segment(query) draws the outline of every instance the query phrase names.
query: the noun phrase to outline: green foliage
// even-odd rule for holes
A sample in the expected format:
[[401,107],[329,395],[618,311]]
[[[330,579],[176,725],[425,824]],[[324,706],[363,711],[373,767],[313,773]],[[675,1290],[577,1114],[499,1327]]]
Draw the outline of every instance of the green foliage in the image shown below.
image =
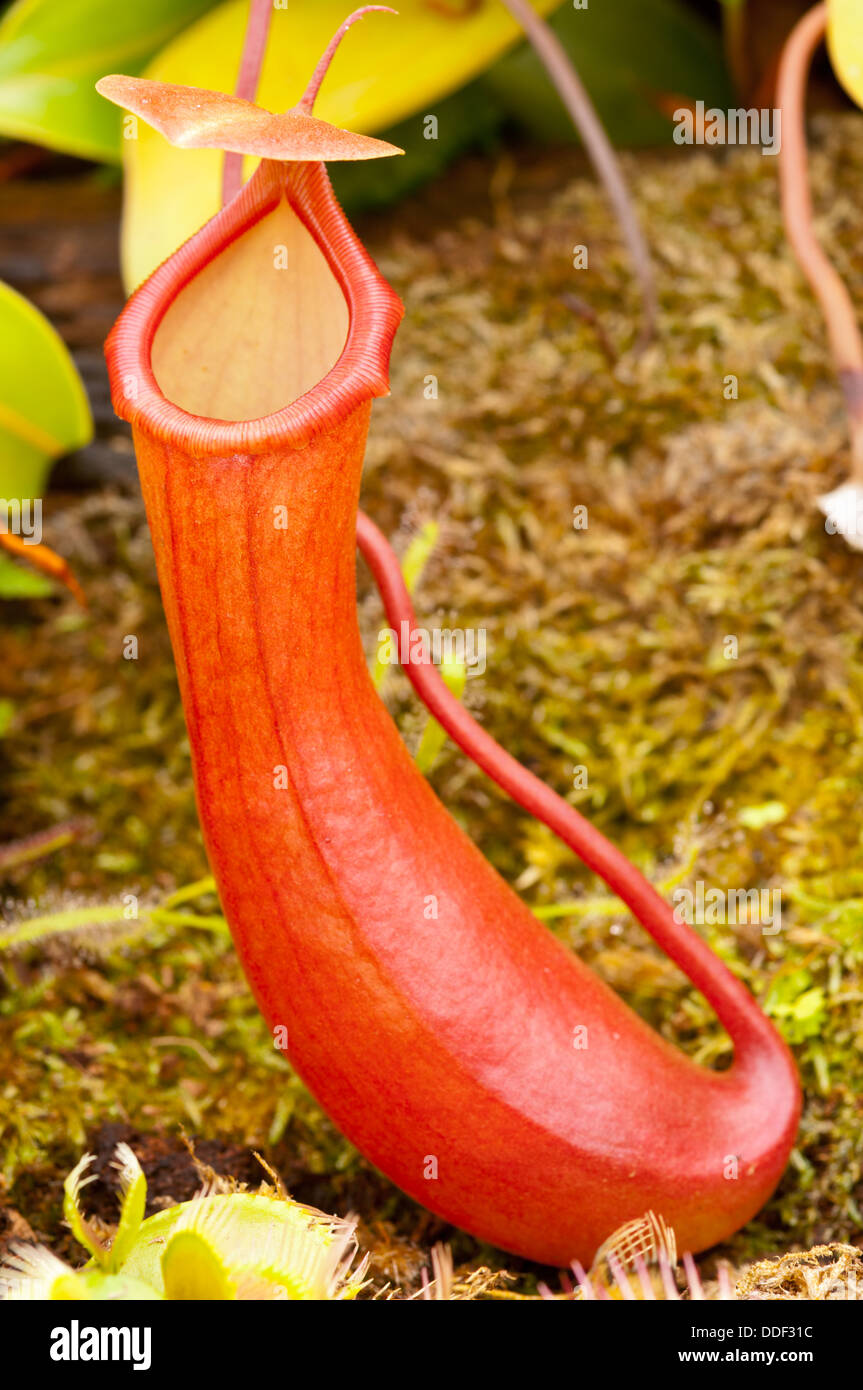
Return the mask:
[[101,76],[111,72],[137,73],[168,40],[212,5],[210,0],[93,0],[18,0],[0,21],[0,133],[87,158],[117,161],[121,152],[121,114],[97,96],[93,84]]
[[[440,529],[437,522],[429,521],[412,537],[406,548],[401,561],[402,574],[408,593],[413,597],[422,579],[423,573],[430,560],[439,538]],[[384,689],[388,676],[392,670],[391,664],[383,659],[379,650],[375,660],[372,672],[373,682],[379,693]]]
[[[178,898],[187,899],[190,889],[195,889],[195,896],[216,891],[214,880],[208,880],[181,890],[165,899],[162,905],[142,908],[131,913],[127,904],[122,902],[61,910],[30,918],[0,934],[0,953],[47,939],[99,927],[115,928],[128,921],[139,921],[143,924],[164,925],[194,928],[226,934],[228,929],[225,919],[220,914],[202,915],[174,910],[174,905]],[[102,867],[110,869],[103,859]]]
[[822,1035],[826,1024],[826,1002],[825,991],[821,986],[813,984],[813,977],[809,970],[801,968],[777,976],[771,985],[764,1002],[765,1011],[776,1020],[787,1041],[791,1043],[800,1043]]
[[[50,596],[54,591],[54,586],[49,578],[34,570],[28,569],[0,553],[0,599],[41,598]],[[0,737],[4,729],[2,718],[0,718]]]
[[[671,108],[699,98],[723,108],[733,103],[719,36],[679,0],[615,0],[611,3],[592,4],[584,11],[564,4],[549,21],[587,88],[609,136],[616,144],[637,146],[664,143],[669,137]],[[578,138],[540,60],[531,48],[524,44],[503,58],[481,80],[481,87],[491,95],[502,114],[518,128],[539,140],[568,143]]]

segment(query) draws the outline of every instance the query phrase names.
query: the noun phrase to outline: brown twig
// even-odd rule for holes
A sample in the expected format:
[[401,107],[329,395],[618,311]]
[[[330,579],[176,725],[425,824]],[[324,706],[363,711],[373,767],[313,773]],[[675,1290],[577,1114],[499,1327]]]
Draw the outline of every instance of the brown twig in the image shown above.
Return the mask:
[[851,480],[863,486],[863,345],[855,308],[847,289],[816,238],[809,181],[805,125],[805,101],[808,76],[814,54],[826,33],[827,5],[822,3],[810,10],[793,29],[785,45],[780,64],[777,88],[777,104],[781,112],[781,138],[779,165],[782,211],[787,234],[798,262],[820,304],[848,413],[852,456]]
[[547,23],[533,9],[528,0],[502,0],[519,23],[546,69],[579,133],[587,153],[612,205],[629,251],[642,296],[644,316],[638,343],[644,346],[655,334],[658,303],[653,264],[614,148],[609,140],[588,94],[563,47]]
[[594,308],[573,294],[565,293],[560,296],[561,302],[593,329],[597,342],[609,365],[613,367],[618,359],[618,355],[602,323],[600,316]]

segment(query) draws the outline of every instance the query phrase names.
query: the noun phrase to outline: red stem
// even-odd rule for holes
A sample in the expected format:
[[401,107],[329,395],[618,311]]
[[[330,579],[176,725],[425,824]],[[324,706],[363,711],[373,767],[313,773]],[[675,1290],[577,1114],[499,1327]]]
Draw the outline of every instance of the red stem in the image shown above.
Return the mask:
[[388,6],[374,5],[367,5],[353,12],[341,25],[331,40],[315,69],[304,93],[297,105],[297,109],[311,114],[320,88],[335,54],[345,34],[356,22],[370,12],[383,12],[395,15],[399,13]]
[[815,233],[808,170],[805,123],[805,98],[812,57],[825,35],[828,13],[826,4],[818,4],[805,15],[793,29],[783,49],[778,76],[776,101],[782,115],[782,136],[779,158],[780,191],[786,232],[798,262],[820,304],[828,332],[834,362],[844,392],[852,445],[852,477],[863,485],[863,345],[854,305],[842,280],[822,248]]
[[[274,0],[251,0],[248,20],[235,94],[245,100],[254,101],[257,91],[267,43]],[[242,176],[243,154],[230,152],[225,155],[223,166],[222,191],[222,206],[231,200],[239,191],[243,182]]]
[[[708,1000],[735,1044],[738,1063],[747,1063],[756,1044],[775,1054],[777,1050],[776,1034],[751,995],[686,924],[677,922],[669,906],[632,863],[583,816],[502,748],[477,722],[448,689],[435,666],[408,662],[403,668],[417,695],[455,743],[517,803],[551,829],[626,905],[649,934]],[[384,535],[363,512],[358,513],[357,542],[380,592],[389,623],[398,632],[402,621],[416,627],[416,616],[397,558]]]

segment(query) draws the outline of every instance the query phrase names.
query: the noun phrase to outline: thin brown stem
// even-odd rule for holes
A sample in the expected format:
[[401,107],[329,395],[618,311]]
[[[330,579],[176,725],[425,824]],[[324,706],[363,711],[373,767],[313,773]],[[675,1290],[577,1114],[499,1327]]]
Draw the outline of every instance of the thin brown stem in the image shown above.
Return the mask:
[[827,30],[827,5],[821,3],[807,13],[794,28],[785,45],[780,63],[776,100],[781,113],[781,137],[779,168],[782,211],[788,238],[798,262],[821,306],[848,414],[852,449],[852,479],[863,485],[863,345],[855,307],[842,280],[824,252],[815,234],[808,168],[805,123],[806,86],[813,57]]
[[639,340],[643,346],[655,333],[658,304],[653,264],[617,155],[605,131],[588,94],[563,47],[550,27],[533,9],[528,0],[502,0],[519,23],[546,69],[579,133],[587,153],[613,207],[630,255],[642,295],[644,317]]

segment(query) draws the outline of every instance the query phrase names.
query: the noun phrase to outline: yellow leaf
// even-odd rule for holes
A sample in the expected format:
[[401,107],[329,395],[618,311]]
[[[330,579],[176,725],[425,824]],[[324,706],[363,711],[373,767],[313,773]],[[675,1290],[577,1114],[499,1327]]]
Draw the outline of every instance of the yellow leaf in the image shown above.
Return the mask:
[[831,61],[838,79],[848,93],[859,106],[863,107],[863,6],[859,0],[828,0],[828,19],[827,40]]
[[64,342],[38,309],[6,284],[0,283],[0,496],[8,499],[41,496],[51,461],[85,444],[92,436],[92,421],[85,391]]
[[[499,0],[481,0],[476,8],[451,0],[451,16],[424,0],[401,0],[398,17],[372,13],[356,25],[335,56],[315,107],[315,114],[332,124],[370,135],[417,113],[419,119],[435,112],[435,103],[470,81],[522,35],[519,26]],[[125,205],[122,256],[126,285],[131,290],[219,209],[223,154],[214,150],[179,150],[138,121],[124,129]],[[274,9],[257,102],[271,112],[285,111],[299,99],[321,54],[351,6],[344,0],[291,0],[289,7]],[[154,80],[230,92],[234,91],[248,12],[248,0],[230,0],[189,28],[162,51],[143,74]],[[538,13],[548,14],[561,0],[533,0]],[[244,172],[248,178],[257,161],[247,159]]]

